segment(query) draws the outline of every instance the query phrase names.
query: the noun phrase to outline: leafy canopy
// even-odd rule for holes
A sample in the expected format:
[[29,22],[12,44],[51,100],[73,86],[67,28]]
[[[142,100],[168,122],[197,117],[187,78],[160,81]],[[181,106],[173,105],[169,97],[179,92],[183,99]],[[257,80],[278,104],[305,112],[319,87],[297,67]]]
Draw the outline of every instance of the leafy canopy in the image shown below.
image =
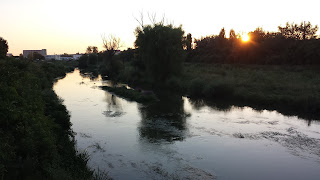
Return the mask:
[[0,38],[0,59],[4,59],[6,57],[8,50],[8,44],[6,40],[1,37]]
[[174,27],[170,24],[171,25],[165,25],[162,23],[158,23],[156,24],[139,27],[135,30],[136,37],[135,46],[138,52],[138,57],[145,65],[147,75],[151,77],[154,82],[162,82],[168,79],[170,76],[179,74],[182,66],[182,62],[184,58],[183,42],[184,36],[183,38],[184,32],[181,27]]

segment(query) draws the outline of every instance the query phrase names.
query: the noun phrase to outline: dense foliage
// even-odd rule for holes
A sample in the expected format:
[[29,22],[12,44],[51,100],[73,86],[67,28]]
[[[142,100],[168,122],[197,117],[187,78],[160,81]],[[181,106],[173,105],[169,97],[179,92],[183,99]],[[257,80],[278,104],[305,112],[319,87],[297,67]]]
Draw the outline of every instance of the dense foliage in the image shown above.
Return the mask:
[[162,82],[166,81],[170,77],[178,74],[181,72],[182,64],[184,57],[183,42],[183,38],[184,32],[181,27],[174,27],[171,25],[164,25],[161,23],[151,25],[147,25],[136,29],[136,38],[135,45],[137,49],[137,60],[142,62],[141,65],[143,64],[145,68],[141,68],[141,71],[145,70],[146,76],[151,77],[153,82]]
[[8,44],[6,40],[1,37],[0,38],[0,59],[2,59],[6,57],[8,50]]
[[308,23],[294,24],[287,23],[284,27],[279,26],[279,32],[265,32],[261,27],[249,33],[250,39],[248,42],[243,42],[240,37],[240,35],[236,36],[234,30],[231,30],[229,38],[226,38],[224,29],[222,29],[219,35],[208,36],[200,39],[195,40],[196,47],[189,55],[187,60],[190,62],[222,63],[250,64],[277,64],[296,65],[300,64],[305,65],[320,65],[320,40],[316,38],[317,26],[313,27],[309,21]]
[[0,155],[0,175],[1,179],[90,179],[93,173],[86,167],[87,157],[83,154],[79,153],[75,150],[73,137],[73,133],[70,129],[71,124],[68,113],[62,102],[56,95],[52,89],[52,84],[56,77],[64,76],[67,70],[65,66],[52,63],[36,63],[25,61],[9,59],[5,60],[0,60]]

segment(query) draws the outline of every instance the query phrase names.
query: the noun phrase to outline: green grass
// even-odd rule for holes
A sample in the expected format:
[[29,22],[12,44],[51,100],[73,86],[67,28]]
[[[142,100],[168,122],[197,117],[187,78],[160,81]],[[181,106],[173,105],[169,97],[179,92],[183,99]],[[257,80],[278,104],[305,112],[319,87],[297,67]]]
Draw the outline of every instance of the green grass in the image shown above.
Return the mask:
[[213,100],[220,99],[232,100],[251,105],[252,104],[266,107],[270,109],[286,109],[299,112],[307,113],[311,115],[319,115],[320,109],[320,82],[319,67],[301,66],[266,66],[244,65],[203,64],[185,64],[184,69],[184,75],[181,79],[181,86],[187,87],[185,93],[192,97],[200,97]]
[[54,62],[36,62],[9,59],[5,60],[0,60],[0,142],[0,179],[94,179],[94,172],[87,166],[88,156],[86,153],[78,152],[75,147],[75,142],[71,128],[70,117],[66,108],[57,96],[52,89],[52,85],[56,78],[64,76],[66,72],[73,69],[61,62],[56,63]]

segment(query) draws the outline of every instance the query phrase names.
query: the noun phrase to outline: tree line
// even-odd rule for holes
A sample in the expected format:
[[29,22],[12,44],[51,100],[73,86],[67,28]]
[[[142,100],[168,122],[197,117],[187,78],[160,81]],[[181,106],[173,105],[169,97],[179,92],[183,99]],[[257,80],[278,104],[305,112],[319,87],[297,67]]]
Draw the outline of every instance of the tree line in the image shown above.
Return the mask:
[[246,64],[263,64],[308,65],[320,65],[320,55],[319,51],[320,45],[320,40],[317,38],[316,33],[318,29],[318,25],[314,26],[309,22],[303,22],[299,24],[291,23],[286,23],[285,27],[278,26],[278,32],[267,32],[259,27],[248,33],[250,40],[244,43],[241,39],[241,35],[236,35],[234,29],[230,29],[229,38],[226,38],[225,31],[223,27],[218,35],[207,36],[199,39],[195,39],[195,47],[188,55],[186,61],[191,62],[217,63]]
[[[133,82],[142,81],[146,84],[159,81],[164,82],[172,77],[176,77],[182,72],[183,62],[196,63],[244,64],[277,65],[320,65],[320,40],[315,36],[319,26],[313,26],[310,22],[297,24],[293,23],[288,23],[284,26],[279,26],[277,32],[267,32],[259,27],[247,34],[251,38],[246,42],[242,41],[241,34],[236,34],[235,30],[231,29],[228,38],[226,36],[226,31],[223,27],[218,35],[211,35],[197,39],[193,39],[190,33],[186,35],[181,26],[176,27],[171,24],[166,25],[162,22],[155,23],[144,26],[142,22],[135,32],[136,39],[134,45],[134,49],[130,48],[120,52],[120,39],[112,36],[108,38],[103,38],[103,44],[106,50],[98,52],[97,47],[89,46],[84,56],[79,59],[79,68],[86,68],[94,66],[98,66],[100,73],[114,79],[120,79]],[[130,65],[125,68],[126,63]]]

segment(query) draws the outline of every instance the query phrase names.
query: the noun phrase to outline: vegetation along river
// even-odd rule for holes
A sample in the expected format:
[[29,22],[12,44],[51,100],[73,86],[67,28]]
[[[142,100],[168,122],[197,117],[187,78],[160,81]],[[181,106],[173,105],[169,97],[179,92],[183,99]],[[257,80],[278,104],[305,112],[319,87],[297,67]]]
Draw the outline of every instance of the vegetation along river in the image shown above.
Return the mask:
[[144,105],[121,98],[99,88],[99,86],[108,85],[109,81],[104,81],[100,78],[92,80],[84,76],[77,69],[64,78],[57,81],[54,86],[54,90],[63,101],[70,113],[73,131],[76,133],[77,147],[80,151],[87,151],[90,156],[89,166],[97,170],[108,172],[109,176],[115,179],[219,179],[223,180],[232,179],[242,180],[255,179],[300,179],[317,180],[320,176],[320,122],[315,120],[311,121],[302,119],[295,116],[285,116],[275,111],[257,111],[249,107],[238,107],[234,106],[222,107],[211,105],[207,105],[201,101],[193,101],[186,97],[172,96],[162,96],[158,102],[148,105]]

